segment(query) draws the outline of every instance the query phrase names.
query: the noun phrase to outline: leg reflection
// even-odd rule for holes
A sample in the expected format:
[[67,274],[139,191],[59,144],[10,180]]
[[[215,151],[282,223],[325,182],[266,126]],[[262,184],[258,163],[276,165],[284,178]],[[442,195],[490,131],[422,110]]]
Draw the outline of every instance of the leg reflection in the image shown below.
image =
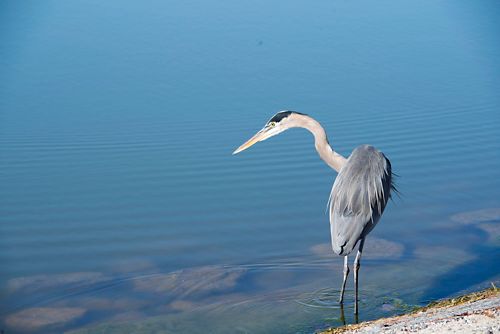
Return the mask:
[[343,304],[340,304],[340,320],[343,326],[347,325],[346,324],[345,316],[344,312],[344,308]]

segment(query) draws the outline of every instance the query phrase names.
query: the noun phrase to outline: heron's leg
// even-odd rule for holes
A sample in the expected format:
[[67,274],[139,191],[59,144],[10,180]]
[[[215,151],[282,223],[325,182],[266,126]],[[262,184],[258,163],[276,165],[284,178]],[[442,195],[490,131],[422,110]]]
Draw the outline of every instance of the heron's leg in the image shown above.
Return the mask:
[[363,237],[360,241],[360,242],[356,257],[354,261],[354,275],[355,295],[355,303],[354,312],[356,316],[358,313],[358,273],[360,266],[360,260],[362,253],[363,248],[365,239]]
[[344,261],[343,278],[343,282],[341,290],[340,295],[339,303],[343,304],[343,300],[346,283],[349,272],[348,259],[348,255],[344,256]]

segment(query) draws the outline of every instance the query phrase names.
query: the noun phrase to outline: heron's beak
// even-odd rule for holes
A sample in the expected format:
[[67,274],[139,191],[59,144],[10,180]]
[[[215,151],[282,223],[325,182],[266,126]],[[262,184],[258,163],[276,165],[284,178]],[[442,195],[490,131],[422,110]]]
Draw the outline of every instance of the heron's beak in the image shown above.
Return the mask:
[[251,138],[235,150],[232,154],[234,155],[244,150],[245,150],[253,145],[258,142],[266,139],[270,137],[270,135],[268,131],[269,130],[268,128],[264,128],[258,132]]

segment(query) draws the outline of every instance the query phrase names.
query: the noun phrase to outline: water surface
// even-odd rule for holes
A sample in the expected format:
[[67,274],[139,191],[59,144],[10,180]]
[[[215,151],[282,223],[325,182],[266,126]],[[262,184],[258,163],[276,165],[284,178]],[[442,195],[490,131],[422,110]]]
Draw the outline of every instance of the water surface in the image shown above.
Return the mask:
[[[500,82],[499,5],[496,1],[416,2],[274,1],[155,1],[146,3],[115,1],[2,1],[0,9],[0,322],[5,332],[129,332],[306,333],[341,324],[341,313],[336,301],[341,281],[341,259],[328,252],[329,228],[325,207],[335,175],[317,156],[310,133],[294,129],[232,157],[231,152],[264,124],[277,110],[290,109],[310,114],[324,125],[333,147],[346,157],[359,144],[369,143],[381,149],[391,160],[402,196],[389,204],[381,222],[368,238],[361,274],[361,321],[401,312],[412,306],[485,286],[499,280],[500,164]],[[353,322],[351,281],[345,309],[346,322]],[[36,315],[49,319],[45,324],[32,320]]]

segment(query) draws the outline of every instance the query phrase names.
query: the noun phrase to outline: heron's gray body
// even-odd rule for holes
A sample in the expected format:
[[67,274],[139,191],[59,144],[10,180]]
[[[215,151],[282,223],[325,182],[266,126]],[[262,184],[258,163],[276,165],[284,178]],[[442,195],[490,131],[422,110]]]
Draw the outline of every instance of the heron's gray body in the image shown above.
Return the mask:
[[347,255],[352,252],[359,240],[367,235],[378,222],[389,199],[392,185],[392,177],[390,161],[383,154],[372,146],[362,145],[354,150],[340,171],[333,185],[329,202],[332,247],[334,252],[339,255]]

